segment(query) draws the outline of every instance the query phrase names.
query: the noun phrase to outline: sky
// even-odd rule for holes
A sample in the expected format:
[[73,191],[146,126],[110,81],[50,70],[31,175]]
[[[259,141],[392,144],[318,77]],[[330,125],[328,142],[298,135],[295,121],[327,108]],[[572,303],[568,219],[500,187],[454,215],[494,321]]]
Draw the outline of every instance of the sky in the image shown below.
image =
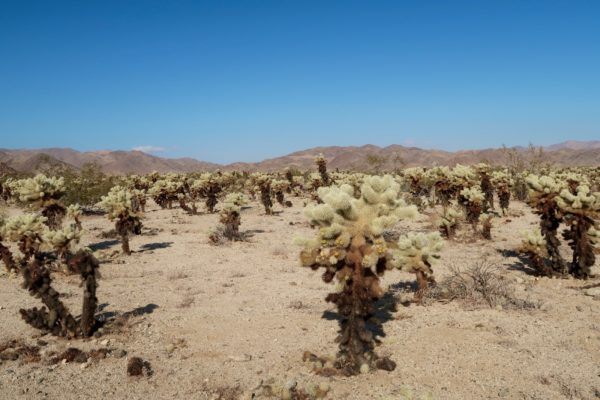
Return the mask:
[[190,157],[213,162],[256,161],[316,146],[373,144],[383,146],[394,144],[450,150],[534,144],[545,145],[568,140],[600,140],[600,1],[555,0],[441,1],[262,1],[95,0],[60,1],[1,0],[0,5],[0,148],[68,147],[86,151],[104,149],[138,149],[166,157]]

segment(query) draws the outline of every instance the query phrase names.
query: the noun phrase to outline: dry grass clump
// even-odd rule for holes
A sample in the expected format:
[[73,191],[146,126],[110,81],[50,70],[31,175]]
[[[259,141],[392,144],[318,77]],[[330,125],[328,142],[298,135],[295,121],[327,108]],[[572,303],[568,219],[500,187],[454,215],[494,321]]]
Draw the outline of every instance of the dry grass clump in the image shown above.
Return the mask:
[[426,292],[424,298],[426,304],[433,301],[450,302],[456,300],[460,301],[463,305],[469,308],[477,308],[484,307],[508,309],[536,309],[540,307],[538,303],[516,297],[514,288],[508,279],[499,273],[499,267],[484,260],[464,270],[456,267],[450,267],[450,275]]

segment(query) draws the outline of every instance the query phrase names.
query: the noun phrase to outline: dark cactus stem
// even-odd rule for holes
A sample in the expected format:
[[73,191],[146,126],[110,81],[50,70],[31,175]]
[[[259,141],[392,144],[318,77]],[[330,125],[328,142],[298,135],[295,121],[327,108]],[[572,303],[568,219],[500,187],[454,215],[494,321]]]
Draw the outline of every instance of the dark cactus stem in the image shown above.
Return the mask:
[[45,306],[40,309],[35,308],[31,309],[21,309],[20,312],[23,319],[29,324],[34,327],[51,333],[56,336],[73,337],[78,337],[80,332],[77,322],[65,305],[61,302],[59,293],[51,287],[52,280],[50,276],[50,272],[41,258],[35,257],[22,271],[24,279],[23,287],[28,290],[31,295],[40,299]]
[[62,205],[58,204],[53,204],[44,208],[41,213],[47,219],[45,223],[51,230],[57,230],[61,228],[62,222],[64,217],[66,213],[66,209]]
[[92,335],[97,327],[97,322],[95,318],[95,313],[98,302],[96,295],[97,283],[96,278],[99,264],[96,258],[88,252],[80,251],[73,256],[68,260],[69,269],[77,271],[80,275],[84,289],[82,310],[80,324],[81,334],[87,337]]
[[326,160],[324,159],[321,159],[317,160],[318,171],[320,175],[324,185],[327,186],[330,184],[330,178],[327,171],[327,167]]
[[467,220],[471,225],[474,232],[475,233],[477,233],[477,226],[482,210],[482,205],[478,204],[467,202],[466,206],[467,216]]
[[509,206],[509,205],[511,194],[508,188],[503,188],[499,190],[498,194],[500,206],[502,210],[504,216],[506,216]]
[[[351,279],[346,280],[342,293],[330,293],[325,300],[336,304],[340,318],[340,329],[337,341],[339,345],[339,351],[335,367],[345,376],[355,375],[361,372],[361,366],[366,365],[370,368],[384,369],[390,371],[394,369],[397,364],[386,358],[380,358],[374,353],[375,341],[374,334],[367,328],[367,322],[374,312],[374,301],[381,297],[379,290],[373,288],[379,288],[379,278],[368,268],[362,268],[362,255],[359,249],[354,249],[348,259],[353,259],[355,264],[342,267],[351,271]],[[328,270],[323,275],[323,281],[328,282],[333,279],[334,273]]]
[[482,176],[480,186],[481,184],[481,189],[485,196],[484,203],[483,207],[486,212],[490,209],[494,210],[494,191],[493,186],[487,173],[483,173]]
[[559,252],[560,242],[557,236],[557,232],[560,224],[560,219],[558,215],[555,202],[552,201],[547,203],[541,213],[541,221],[540,226],[542,235],[546,241],[546,243],[548,254],[553,270],[558,273],[564,275],[567,271],[566,263]]
[[141,234],[142,225],[139,219],[135,217],[129,216],[119,218],[115,224],[115,229],[121,237],[122,246],[122,250],[124,254],[129,255],[131,254],[129,243],[129,234],[133,233],[137,235]]
[[593,223],[587,218],[583,216],[575,216],[569,221],[570,229],[562,234],[569,241],[569,245],[573,251],[572,263],[569,267],[569,273],[575,277],[581,279],[588,279],[591,274],[591,268],[595,262],[595,256],[593,246],[588,235],[588,231]]
[[279,190],[275,192],[275,196],[277,201],[281,206],[285,206],[284,194],[283,191],[281,191]]
[[271,193],[271,185],[268,181],[261,184],[260,183],[261,201],[265,209],[265,211],[267,215],[271,215],[273,214],[272,210],[273,202],[272,204]]
[[0,242],[0,258],[8,271],[9,272],[18,270],[17,265],[10,250],[10,249],[5,246]]
[[241,215],[237,212],[231,212],[229,213],[225,213],[221,215],[220,221],[224,226],[223,235],[229,240],[236,241],[241,240],[241,236],[239,232],[239,227],[241,223]]
[[489,220],[485,220],[482,224],[482,235],[484,239],[488,240],[492,240],[491,230],[492,226],[491,222]]

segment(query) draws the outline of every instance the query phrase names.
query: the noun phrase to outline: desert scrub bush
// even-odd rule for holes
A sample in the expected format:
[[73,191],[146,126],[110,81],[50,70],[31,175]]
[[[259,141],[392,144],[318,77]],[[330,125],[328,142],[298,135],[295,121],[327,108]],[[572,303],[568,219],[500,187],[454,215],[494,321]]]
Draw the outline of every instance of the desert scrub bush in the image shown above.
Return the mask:
[[477,233],[477,227],[479,220],[479,218],[483,210],[483,204],[485,197],[484,195],[478,187],[464,188],[460,193],[465,211],[466,218],[467,222],[471,224],[474,233]]
[[41,214],[46,218],[45,222],[49,228],[55,230],[60,228],[63,218],[66,213],[66,209],[61,200],[65,193],[65,187],[64,178],[60,177],[53,177],[49,178],[42,174],[39,174],[32,178],[17,181],[14,186],[15,192],[20,201],[28,205],[35,210],[40,210]]
[[331,183],[329,175],[327,171],[327,161],[323,154],[319,154],[319,155],[315,157],[315,162],[317,166],[318,172],[321,178],[323,185],[327,186]]
[[513,184],[513,181],[510,175],[505,171],[492,171],[491,182],[495,186],[498,197],[500,207],[504,216],[506,216],[509,206],[511,194],[511,188]]
[[457,229],[459,225],[460,221],[463,217],[463,214],[458,210],[454,208],[448,208],[443,214],[439,226],[440,232],[445,238],[450,239],[454,238]]
[[563,232],[563,236],[568,242],[573,252],[572,262],[569,268],[569,273],[578,278],[582,278],[587,279],[591,273],[591,268],[595,262],[594,245],[589,236],[589,231],[597,225],[600,220],[600,193],[591,193],[589,187],[585,185],[577,186],[575,195],[566,189],[563,189],[557,199],[557,204],[563,215],[563,219],[566,223],[569,229]]
[[112,187],[118,183],[119,178],[115,176],[108,176],[102,172],[101,168],[98,164],[92,163],[86,163],[81,167],[79,171],[66,171],[61,174],[65,181],[65,194],[62,200],[65,205],[75,204],[79,204],[83,206],[92,206],[99,202],[101,197],[107,194]]
[[221,225],[209,233],[209,238],[213,244],[219,244],[222,237],[230,241],[239,241],[243,239],[243,235],[239,232],[239,227],[241,223],[241,207],[248,203],[248,199],[243,193],[229,193],[225,198],[220,213],[220,217],[219,221]]
[[108,219],[115,222],[115,229],[121,238],[123,254],[130,255],[131,251],[129,245],[129,233],[140,234],[142,226],[141,219],[141,214],[133,209],[132,201],[132,197],[129,191],[121,187],[116,186],[107,195],[103,197],[98,205],[106,211]]
[[562,215],[557,203],[557,198],[563,187],[551,177],[547,176],[539,176],[531,174],[526,178],[526,182],[529,188],[528,203],[533,209],[534,213],[540,216],[540,227],[541,233],[545,240],[552,270],[559,274],[565,274],[567,270],[566,264],[559,251],[560,246],[560,242],[557,236],[558,229],[562,220]]
[[[336,304],[340,316],[339,353],[333,368],[348,376],[372,368],[391,370],[396,366],[391,360],[378,358],[373,351],[375,343],[373,333],[366,328],[366,322],[374,312],[373,301],[382,297],[383,291],[379,283],[379,277],[389,268],[402,267],[408,250],[386,240],[383,232],[400,220],[417,214],[416,207],[407,205],[398,198],[399,186],[390,175],[366,178],[361,188],[361,198],[353,198],[354,189],[348,185],[325,187],[319,189],[318,194],[323,204],[306,207],[305,213],[312,225],[320,227],[315,239],[303,241],[303,249],[300,254],[301,264],[314,270],[323,269],[322,279],[329,284],[334,278],[338,281],[337,291],[328,295],[326,301]],[[410,268],[416,268],[415,264],[406,264]]]
[[539,229],[537,229],[532,231],[523,233],[523,239],[519,251],[527,255],[531,266],[536,272],[538,275],[545,276],[551,276],[555,275],[555,271],[548,265],[547,261],[548,254],[546,242]]
[[483,260],[464,270],[450,266],[450,275],[442,280],[433,288],[426,292],[424,299],[426,303],[432,300],[446,302],[457,300],[470,308],[477,308],[483,306],[502,309],[532,309],[539,308],[539,304],[516,297],[514,289],[503,275],[498,267]]

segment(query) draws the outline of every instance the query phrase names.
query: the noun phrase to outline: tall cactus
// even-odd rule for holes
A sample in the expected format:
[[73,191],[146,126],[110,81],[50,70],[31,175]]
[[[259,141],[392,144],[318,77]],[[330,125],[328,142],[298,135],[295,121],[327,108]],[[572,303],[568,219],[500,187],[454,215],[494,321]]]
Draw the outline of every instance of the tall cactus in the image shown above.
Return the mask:
[[345,374],[351,375],[370,368],[393,369],[396,365],[389,360],[378,358],[373,351],[375,342],[372,332],[366,328],[366,320],[374,313],[373,301],[380,298],[384,292],[379,283],[379,278],[387,268],[402,266],[402,259],[393,255],[391,250],[399,245],[387,241],[383,232],[402,219],[416,215],[416,207],[406,205],[398,199],[399,186],[390,175],[382,177],[377,176],[366,178],[361,188],[361,196],[357,199],[353,197],[354,189],[348,185],[325,187],[319,189],[318,194],[323,204],[307,207],[304,212],[312,224],[320,227],[316,238],[305,242],[300,255],[302,265],[315,270],[322,268],[324,272],[321,278],[326,282],[331,282],[335,277],[338,282],[338,291],[329,294],[325,300],[336,304],[342,320],[338,339],[340,351],[335,366]]
[[579,185],[575,190],[575,194],[564,188],[557,199],[557,204],[564,216],[564,220],[570,228],[563,234],[573,251],[573,257],[569,272],[576,277],[581,278],[588,278],[591,273],[590,269],[595,263],[594,245],[588,232],[596,225],[600,222],[600,193],[591,193],[589,187],[585,185]]

